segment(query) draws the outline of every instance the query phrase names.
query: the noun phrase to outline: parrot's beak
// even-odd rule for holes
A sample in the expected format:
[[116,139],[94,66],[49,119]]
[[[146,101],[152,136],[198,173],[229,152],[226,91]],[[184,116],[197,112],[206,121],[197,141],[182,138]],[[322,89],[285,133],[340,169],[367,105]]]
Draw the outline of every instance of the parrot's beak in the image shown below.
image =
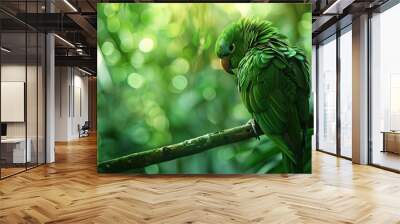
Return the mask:
[[225,57],[221,59],[221,64],[224,70],[230,74],[234,74],[230,66],[230,62],[228,57]]

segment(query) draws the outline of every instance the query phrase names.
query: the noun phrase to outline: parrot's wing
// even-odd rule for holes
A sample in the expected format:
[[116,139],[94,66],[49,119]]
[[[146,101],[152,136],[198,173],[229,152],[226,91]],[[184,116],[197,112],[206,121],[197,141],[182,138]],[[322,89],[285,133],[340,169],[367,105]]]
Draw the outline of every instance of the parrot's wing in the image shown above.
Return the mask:
[[274,58],[281,62],[282,66],[283,74],[287,75],[290,79],[296,86],[296,105],[301,125],[303,128],[313,127],[312,117],[312,105],[310,105],[311,84],[310,73],[310,67],[305,55],[300,49],[296,48],[292,48],[285,46],[280,46],[274,42],[274,45],[270,45],[269,51],[273,51]]
[[313,128],[313,110],[312,99],[310,98],[311,94],[311,81],[310,66],[306,58],[306,57],[300,49],[294,49],[296,53],[294,56],[289,58],[291,72],[287,72],[293,79],[297,87],[296,102],[297,109],[300,117],[299,117],[301,122],[301,126],[305,128]]
[[[306,58],[299,53],[299,59],[296,58],[297,52],[293,49],[282,46],[282,49],[272,48],[256,48],[249,51],[240,63],[237,78],[242,100],[247,108],[259,125],[265,134],[271,138],[288,158],[295,164],[298,159],[294,150],[301,148],[299,146],[302,141],[302,136],[303,130],[302,123],[308,119],[308,116],[301,115],[304,105],[308,105],[309,83],[306,72],[297,64],[301,57]],[[296,140],[289,143],[285,137],[287,135]]]

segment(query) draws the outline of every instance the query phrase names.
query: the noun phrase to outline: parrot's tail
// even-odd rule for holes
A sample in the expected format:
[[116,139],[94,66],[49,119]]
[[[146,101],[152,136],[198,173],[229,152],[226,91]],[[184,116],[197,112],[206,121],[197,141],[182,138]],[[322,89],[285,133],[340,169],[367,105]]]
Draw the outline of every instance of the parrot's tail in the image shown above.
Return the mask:
[[287,156],[283,153],[283,162],[287,168],[287,172],[290,173],[311,173],[312,169],[312,152],[311,148],[312,142],[313,128],[308,128],[304,130],[303,135],[302,143],[300,147],[294,150],[294,160],[292,160]]

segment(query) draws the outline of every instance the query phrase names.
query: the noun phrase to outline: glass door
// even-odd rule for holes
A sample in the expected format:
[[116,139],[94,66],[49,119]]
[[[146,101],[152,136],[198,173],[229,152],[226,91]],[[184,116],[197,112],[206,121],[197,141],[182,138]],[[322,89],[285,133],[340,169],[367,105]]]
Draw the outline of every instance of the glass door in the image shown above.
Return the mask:
[[351,25],[341,31],[340,42],[340,156],[352,158],[352,36]]
[[27,58],[27,42],[26,32],[2,32],[1,37],[1,44],[2,48],[1,53],[1,104],[1,125],[2,129],[1,144],[1,174],[3,178],[26,170],[27,163],[31,162],[32,151],[29,150],[29,142],[27,145],[27,126],[26,95],[27,87],[26,83],[27,77],[27,68],[26,64]]
[[30,159],[27,163],[27,167],[30,168],[34,167],[38,165],[38,137],[37,139],[38,131],[38,36],[36,32],[30,30],[27,34],[28,61],[27,62],[27,97],[26,101],[27,105],[27,151],[30,152]]
[[336,37],[335,35],[319,45],[318,50],[318,121],[318,149],[330,153],[336,154],[336,127],[336,81],[337,74],[336,69]]
[[[4,178],[37,166],[45,162],[45,63],[46,56],[45,47],[46,42],[44,34],[25,23],[18,20],[7,14],[0,12],[0,52],[0,91],[1,98],[0,113],[1,133],[0,156],[0,179]],[[25,13],[41,13],[45,11],[42,7],[45,1],[8,1],[6,2],[0,2],[0,7],[5,6],[12,6],[21,16]]]

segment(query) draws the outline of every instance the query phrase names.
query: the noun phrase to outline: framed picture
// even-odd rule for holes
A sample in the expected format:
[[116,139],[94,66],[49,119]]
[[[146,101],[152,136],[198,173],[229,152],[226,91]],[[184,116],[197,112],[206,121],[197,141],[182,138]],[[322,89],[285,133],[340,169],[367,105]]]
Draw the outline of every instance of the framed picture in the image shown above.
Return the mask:
[[311,141],[313,122],[310,73],[311,49],[311,4],[265,3],[192,3],[184,4],[142,3],[99,3],[98,8],[98,157],[98,172],[113,172],[159,174],[256,174],[279,173],[311,173]]

